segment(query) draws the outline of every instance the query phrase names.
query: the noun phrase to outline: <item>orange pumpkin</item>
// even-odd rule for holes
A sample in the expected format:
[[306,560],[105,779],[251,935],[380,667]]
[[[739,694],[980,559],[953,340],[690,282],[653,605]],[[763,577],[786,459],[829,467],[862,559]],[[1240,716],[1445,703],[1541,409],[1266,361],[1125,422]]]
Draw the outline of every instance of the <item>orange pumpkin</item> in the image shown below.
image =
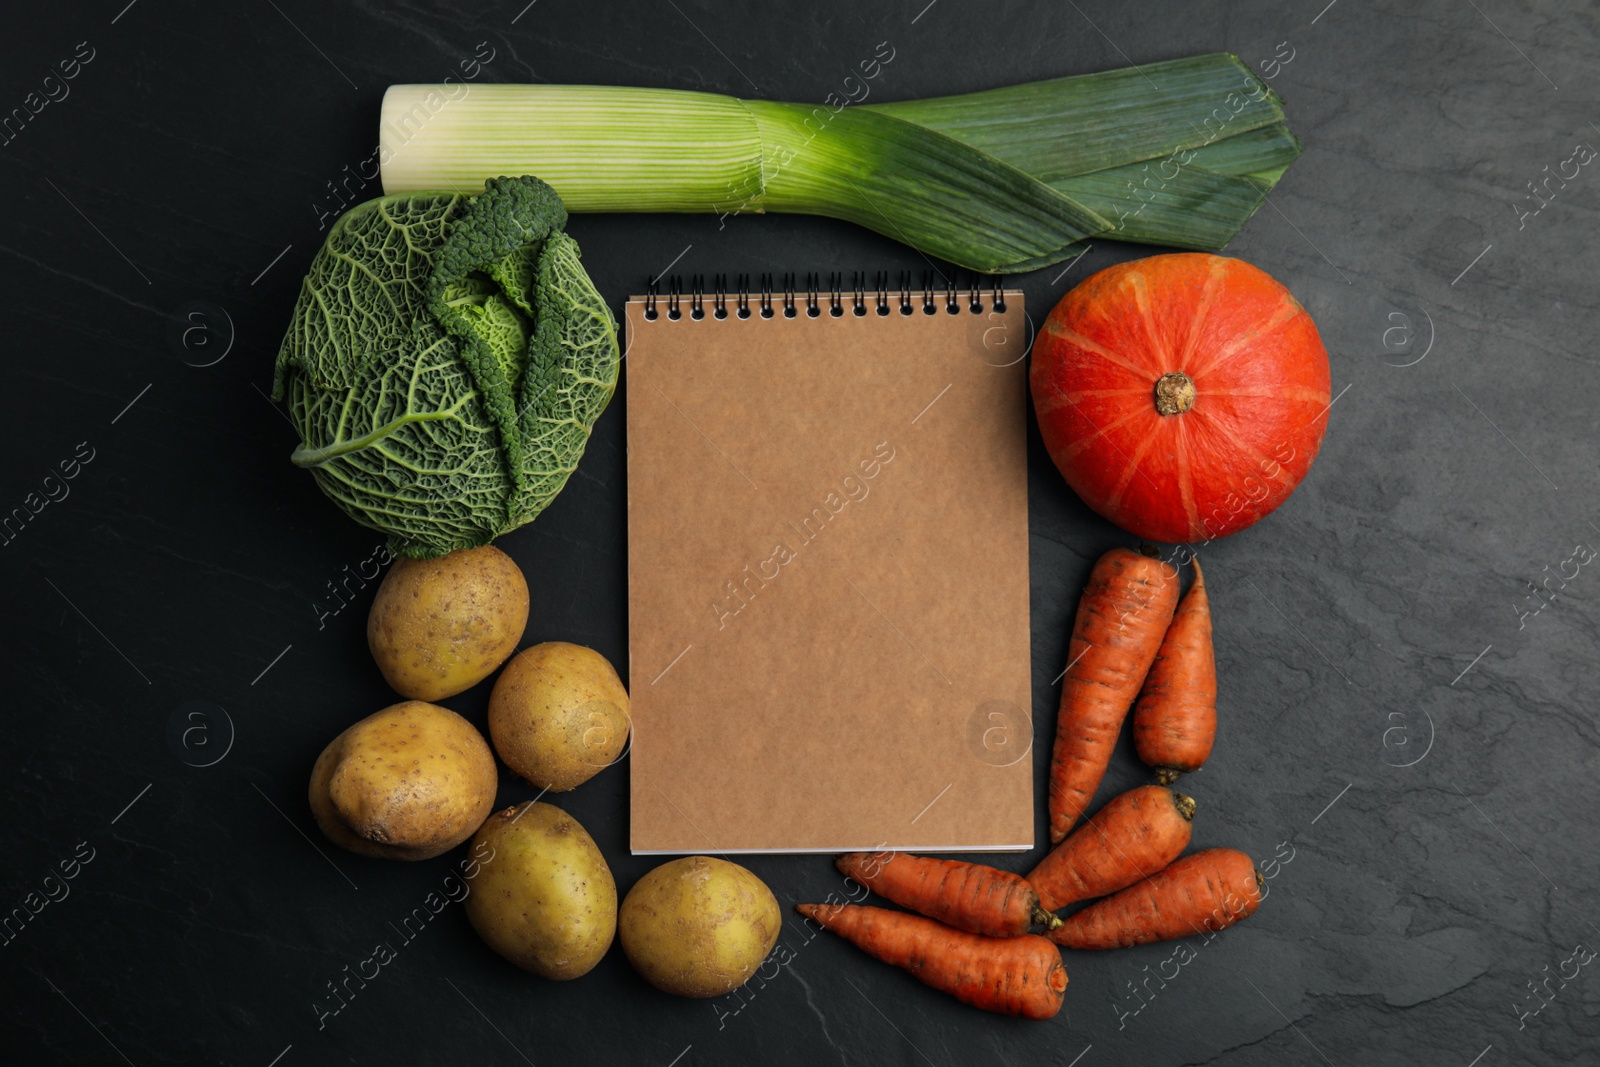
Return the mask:
[[1044,443],[1069,485],[1095,512],[1143,539],[1173,543],[1205,542],[1249,527],[1280,505],[1306,475],[1322,441],[1331,402],[1328,357],[1311,317],[1282,284],[1240,259],[1184,252],[1114,265],[1087,278],[1060,301],[1046,321],[1033,348],[1031,391]]

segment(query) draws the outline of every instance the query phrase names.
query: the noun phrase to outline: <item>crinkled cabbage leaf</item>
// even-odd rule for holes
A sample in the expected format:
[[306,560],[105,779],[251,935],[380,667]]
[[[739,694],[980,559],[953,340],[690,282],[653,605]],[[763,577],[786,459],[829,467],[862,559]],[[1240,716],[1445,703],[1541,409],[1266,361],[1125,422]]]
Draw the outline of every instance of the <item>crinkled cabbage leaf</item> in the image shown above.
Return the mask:
[[614,319],[579,262],[578,245],[562,231],[568,215],[555,191],[534,177],[492,179],[481,194],[422,193],[383,197],[355,206],[337,220],[308,271],[275,367],[274,398],[285,400],[301,441],[290,460],[311,470],[323,492],[359,523],[387,533],[393,552],[425,558],[481,544],[536,517],[559,493],[580,459],[592,428],[614,392],[620,360]]

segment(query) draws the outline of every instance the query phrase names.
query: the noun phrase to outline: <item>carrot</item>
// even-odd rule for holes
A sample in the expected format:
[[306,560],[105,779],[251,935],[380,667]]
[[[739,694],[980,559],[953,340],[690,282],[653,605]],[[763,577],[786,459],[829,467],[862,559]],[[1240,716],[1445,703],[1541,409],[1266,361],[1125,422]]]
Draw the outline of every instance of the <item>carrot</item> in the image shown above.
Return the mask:
[[1042,908],[1053,912],[1069,904],[1117,892],[1167,867],[1189,844],[1195,807],[1193,799],[1160,785],[1146,785],[1117,796],[1046,856],[1026,878],[1037,890]]
[[1059,927],[1061,921],[1040,906],[1039,894],[1022,876],[979,864],[887,852],[857,853],[840,856],[835,863],[841,873],[897,904],[960,929],[989,936],[1010,937]]
[[1253,913],[1260,904],[1263,879],[1248,856],[1237,850],[1222,848],[1202,851],[1182,858],[1141,882],[1092,904],[1068,918],[1049,938],[1072,949],[1109,949],[1172,939],[1224,928]]
[[1207,760],[1215,740],[1217,679],[1213,646],[1211,612],[1198,559],[1194,560],[1195,582],[1183,599],[1167,631],[1132,712],[1132,731],[1139,759],[1156,770],[1161,784],[1171,784],[1181,773],[1195,771]]
[[1080,600],[1065,672],[1050,775],[1050,834],[1052,843],[1061,841],[1090,803],[1106,769],[1123,722],[1160,647],[1177,602],[1178,578],[1167,564],[1149,555],[1115,547],[1098,560]]
[[1057,947],[1045,938],[1032,934],[1009,938],[993,938],[955,929],[924,917],[872,907],[845,904],[829,905],[799,904],[795,909],[878,959],[907,970],[920,981],[979,1009],[1040,1020],[1052,1018],[1060,1009],[1068,978]]

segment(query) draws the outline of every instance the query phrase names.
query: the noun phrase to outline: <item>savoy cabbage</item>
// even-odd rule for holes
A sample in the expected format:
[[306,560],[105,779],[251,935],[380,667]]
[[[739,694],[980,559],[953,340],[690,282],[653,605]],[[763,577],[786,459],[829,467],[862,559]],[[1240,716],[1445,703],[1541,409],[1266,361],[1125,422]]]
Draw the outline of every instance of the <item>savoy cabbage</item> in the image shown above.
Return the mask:
[[388,534],[393,552],[422,558],[480,545],[538,515],[560,491],[582,455],[591,429],[613,395],[619,363],[615,321],[580,264],[577,244],[562,231],[568,215],[555,191],[534,177],[491,179],[482,194],[419,193],[383,197],[355,206],[336,222],[308,271],[274,370],[274,399],[285,399],[301,441],[290,460],[311,470],[323,492],[358,522]]

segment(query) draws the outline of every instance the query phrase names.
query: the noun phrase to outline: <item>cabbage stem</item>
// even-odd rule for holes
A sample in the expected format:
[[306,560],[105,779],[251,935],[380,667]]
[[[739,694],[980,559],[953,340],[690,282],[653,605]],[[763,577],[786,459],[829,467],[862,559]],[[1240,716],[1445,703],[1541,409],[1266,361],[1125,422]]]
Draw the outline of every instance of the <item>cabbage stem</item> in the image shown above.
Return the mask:
[[319,447],[310,447],[303,443],[295,448],[290,456],[290,462],[301,469],[318,467],[331,460],[372,447],[409,424],[454,419],[466,404],[475,398],[477,394],[469,393],[454,402],[450,407],[436,411],[409,413],[382,425],[357,438],[341,440]]

